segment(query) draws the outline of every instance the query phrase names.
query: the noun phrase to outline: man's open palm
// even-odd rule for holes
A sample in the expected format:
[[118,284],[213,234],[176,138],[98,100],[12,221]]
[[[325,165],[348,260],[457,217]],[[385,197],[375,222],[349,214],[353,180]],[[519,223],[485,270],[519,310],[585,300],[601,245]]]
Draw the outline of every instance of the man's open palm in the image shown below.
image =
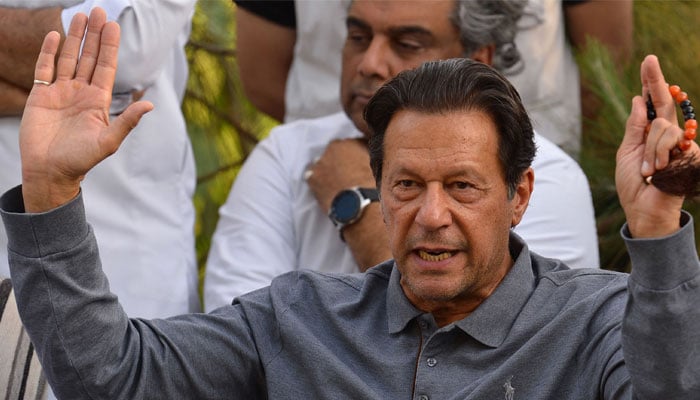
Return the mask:
[[116,72],[119,41],[119,26],[113,22],[106,22],[105,11],[96,7],[88,17],[80,13],[74,17],[55,68],[54,63],[61,36],[56,32],[49,33],[44,40],[35,71],[35,84],[26,105],[20,130],[20,148],[22,159],[23,191],[26,212],[46,211],[70,200],[78,193],[81,180],[90,169],[117,150],[122,141],[143,115],[153,108],[149,102],[136,102],[129,106],[120,116],[110,123],[109,116],[112,89]]

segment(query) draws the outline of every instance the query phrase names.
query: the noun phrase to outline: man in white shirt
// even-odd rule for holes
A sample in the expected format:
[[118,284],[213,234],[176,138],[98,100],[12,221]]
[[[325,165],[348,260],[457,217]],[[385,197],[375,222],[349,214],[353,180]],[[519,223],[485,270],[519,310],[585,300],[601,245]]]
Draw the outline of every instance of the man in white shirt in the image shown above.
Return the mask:
[[[341,69],[339,53],[345,38],[342,22],[350,0],[292,0],[270,3],[263,0],[234,0],[237,5],[237,56],[244,90],[251,101],[260,110],[281,121],[290,122],[298,119],[324,116],[342,110],[338,97],[339,89],[337,82]],[[603,43],[617,62],[629,60],[632,48],[633,17],[631,0],[604,1],[588,0],[529,0],[522,19],[518,23],[520,30],[514,42],[523,59],[523,68],[507,75],[520,94],[537,131],[575,157],[580,153],[582,113],[588,117],[594,116],[596,110],[584,83],[581,94],[578,67],[574,59],[573,49],[583,50],[590,38]]]
[[[370,168],[366,142],[368,136],[362,115],[365,103],[378,87],[399,72],[416,67],[424,61],[465,56],[506,69],[517,63],[517,59],[503,60],[501,51],[512,43],[524,3],[508,1],[503,3],[444,0],[430,3],[430,8],[419,2],[353,1],[347,18],[348,37],[343,50],[343,72],[341,80],[341,98],[346,112],[311,120],[301,120],[278,127],[256,148],[240,171],[227,201],[220,210],[220,219],[212,243],[204,284],[205,309],[209,310],[231,302],[233,297],[267,285],[276,276],[287,271],[303,268],[323,271],[332,265],[332,271],[343,272],[362,271],[391,257],[378,203],[370,200],[375,185]],[[515,231],[525,238],[531,249],[546,256],[559,258],[576,267],[598,267],[598,252],[593,209],[587,180],[575,161],[549,141],[537,136],[538,154],[534,161],[535,189],[528,211]],[[334,214],[343,238],[328,217],[332,201],[341,193],[336,202],[338,212],[343,200],[366,197],[351,213],[350,218],[339,225],[340,213]],[[368,189],[361,191],[343,191],[355,187]],[[479,25],[484,21],[499,21],[490,25]]]
[[[177,0],[159,1],[155,7],[151,1],[135,0],[91,0],[85,1],[45,0],[39,4],[35,0],[31,5],[54,8],[32,9],[0,8],[0,15],[4,16],[0,30],[17,40],[1,40],[0,54],[19,54],[13,46],[24,46],[23,52],[33,57],[23,65],[17,56],[3,57],[0,66],[0,81],[11,83],[18,93],[32,86],[33,66],[44,35],[52,29],[62,33],[77,12],[86,13],[96,5],[105,9],[109,20],[116,20],[121,26],[122,35],[117,74],[110,114],[116,117],[135,98],[149,99],[155,106],[155,110],[142,120],[133,136],[124,142],[120,152],[98,167],[84,181],[82,190],[89,194],[86,208],[100,245],[104,269],[110,278],[112,289],[119,297],[129,315],[154,318],[200,310],[197,292],[197,272],[194,241],[194,206],[192,200],[196,179],[193,155],[180,107],[187,79],[187,62],[184,52],[184,46],[188,38],[195,0]],[[18,139],[21,108],[13,114],[6,112],[0,120],[0,188],[7,189],[21,181]],[[5,229],[0,228],[0,274],[8,275]],[[65,9],[55,6],[72,6]],[[34,37],[37,42],[27,42]]]

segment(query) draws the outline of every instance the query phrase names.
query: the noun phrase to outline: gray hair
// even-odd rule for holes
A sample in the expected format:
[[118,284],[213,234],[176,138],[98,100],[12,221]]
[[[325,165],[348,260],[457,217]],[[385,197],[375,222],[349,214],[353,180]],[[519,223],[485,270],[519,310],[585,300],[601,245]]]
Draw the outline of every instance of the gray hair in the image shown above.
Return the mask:
[[518,30],[518,21],[523,14],[528,0],[457,0],[455,10],[449,18],[460,31],[460,40],[465,52],[465,57],[469,57],[472,53],[482,47],[494,44],[495,48],[493,67],[502,73],[507,74],[518,72],[523,66],[521,55],[514,42],[515,36]]

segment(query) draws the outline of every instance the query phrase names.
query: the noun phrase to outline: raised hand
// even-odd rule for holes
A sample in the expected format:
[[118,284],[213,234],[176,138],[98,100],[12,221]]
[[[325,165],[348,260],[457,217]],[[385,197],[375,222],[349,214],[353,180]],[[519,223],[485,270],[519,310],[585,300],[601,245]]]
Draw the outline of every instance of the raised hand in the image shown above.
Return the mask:
[[[631,112],[626,125],[626,132],[617,154],[616,185],[621,204],[625,212],[630,232],[635,237],[658,237],[672,233],[679,229],[679,219],[684,197],[666,194],[647,182],[646,178],[671,166],[672,154],[678,151],[677,146],[683,135],[683,131],[678,125],[674,101],[670,94],[657,58],[653,55],[646,57],[641,66],[642,94],[633,99]],[[651,123],[647,120],[646,100],[650,94],[657,116]],[[685,158],[694,155],[699,160],[700,150],[695,142],[685,152]]]
[[107,22],[104,10],[95,7],[89,16],[78,14],[73,18],[59,58],[55,65],[55,57],[59,47],[60,35],[56,32],[50,32],[45,39],[35,68],[35,83],[26,105],[20,129],[20,147],[22,162],[22,188],[26,212],[40,212],[54,208],[71,200],[78,194],[81,180],[90,169],[117,150],[122,141],[143,115],[154,107],[148,102],[138,102],[131,104],[119,117],[109,122],[109,108],[116,69],[120,34],[118,25],[113,22]]

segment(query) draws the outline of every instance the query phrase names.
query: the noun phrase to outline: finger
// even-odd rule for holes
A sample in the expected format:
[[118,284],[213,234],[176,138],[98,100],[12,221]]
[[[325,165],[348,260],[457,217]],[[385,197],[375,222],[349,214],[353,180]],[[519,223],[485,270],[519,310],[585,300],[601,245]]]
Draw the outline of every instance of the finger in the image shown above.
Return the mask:
[[139,101],[129,105],[120,115],[111,122],[105,136],[102,139],[103,148],[110,154],[116,151],[125,138],[134,128],[145,114],[153,109],[153,104],[147,101]]
[[683,132],[679,127],[674,124],[670,124],[665,127],[663,134],[657,142],[655,158],[655,163],[654,165],[656,170],[661,170],[666,168],[671,162],[673,152],[681,152],[677,147]]
[[86,82],[90,82],[97,60],[100,49],[100,42],[102,29],[106,22],[106,14],[103,9],[96,7],[91,11],[88,22],[87,30],[83,44],[75,78]]
[[625,149],[638,146],[644,143],[645,137],[645,130],[648,123],[646,112],[646,105],[644,100],[639,96],[635,96],[632,100],[632,106],[629,117],[626,122],[625,133],[620,146],[620,149]]
[[641,72],[643,87],[643,91],[650,96],[658,117],[666,118],[670,121],[676,121],[675,103],[669,92],[668,83],[666,82],[657,57],[653,55],[648,55],[642,63]]
[[87,16],[82,13],[78,13],[72,19],[57,65],[57,69],[56,80],[63,80],[72,79],[74,76],[83,37],[87,23]]
[[99,53],[92,77],[91,84],[94,85],[111,93],[116,73],[120,35],[120,29],[118,24],[114,22],[107,22],[102,28]]
[[60,43],[60,33],[53,31],[48,33],[44,39],[37,61],[35,68],[34,79],[47,82],[53,82],[55,57]]
[[642,173],[643,176],[651,175],[657,170],[665,168],[669,164],[671,151],[676,148],[679,138],[682,132],[678,127],[664,119],[655,119],[651,124],[644,149]]

